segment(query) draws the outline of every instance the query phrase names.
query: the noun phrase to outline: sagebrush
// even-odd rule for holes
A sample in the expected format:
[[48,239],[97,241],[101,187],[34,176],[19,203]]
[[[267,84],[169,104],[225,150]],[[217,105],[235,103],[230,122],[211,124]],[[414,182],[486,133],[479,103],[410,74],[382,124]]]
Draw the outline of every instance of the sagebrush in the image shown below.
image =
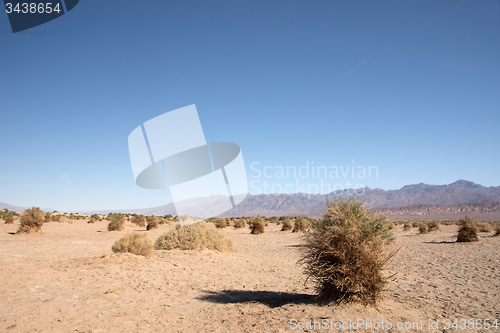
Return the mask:
[[43,224],[45,220],[45,213],[37,207],[33,207],[26,210],[21,214],[20,221],[20,226],[16,233],[29,233],[34,232],[41,233],[41,229]]
[[293,233],[300,232],[307,232],[309,229],[309,223],[307,219],[301,217],[297,217],[295,220],[295,222],[294,227],[292,231]]
[[157,239],[155,243],[155,249],[160,250],[170,250],[174,249],[187,250],[216,250],[220,252],[238,252],[231,239],[226,238],[224,234],[212,227],[208,226],[202,222],[201,222],[182,227],[179,225],[174,229],[164,234]]
[[138,232],[132,232],[126,234],[116,241],[112,247],[112,252],[126,252],[144,256],[149,256],[153,255],[155,250],[152,240],[148,238],[146,234]]
[[328,211],[324,214],[324,219],[314,224],[312,230],[305,238],[305,243],[302,248],[304,252],[299,264],[305,266],[305,274],[314,281],[316,291],[320,300],[327,302],[333,301],[340,302],[358,301],[367,304],[374,304],[380,299],[384,287],[388,282],[389,277],[382,274],[387,262],[396,252],[383,255],[385,246],[393,241],[393,235],[388,229],[388,221],[387,217],[375,214],[367,210],[361,202],[353,199],[345,200],[341,198],[331,202],[327,200]]
[[477,226],[475,222],[472,217],[466,216],[458,222],[462,223],[457,236],[457,242],[475,242],[479,241],[477,234],[478,231]]
[[158,228],[159,221],[157,217],[154,215],[147,217],[147,225],[146,229],[149,230]]
[[260,234],[265,233],[265,224],[266,226],[264,219],[260,217],[254,217],[249,223],[249,227],[251,231],[251,234]]

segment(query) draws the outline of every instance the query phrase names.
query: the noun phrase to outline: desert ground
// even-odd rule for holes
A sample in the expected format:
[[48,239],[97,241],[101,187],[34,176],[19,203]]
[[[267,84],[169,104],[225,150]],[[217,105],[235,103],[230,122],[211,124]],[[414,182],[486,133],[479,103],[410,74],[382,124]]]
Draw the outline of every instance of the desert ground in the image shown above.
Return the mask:
[[[107,232],[107,220],[88,225],[86,219],[70,223],[49,222],[43,225],[43,234],[13,235],[19,225],[0,224],[0,332],[306,332],[339,331],[443,332],[448,331],[473,332],[478,329],[460,329],[445,329],[445,319],[479,319],[500,320],[500,237],[492,237],[493,233],[480,233],[480,243],[455,243],[458,226],[442,224],[441,231],[419,236],[417,227],[404,233],[400,224],[395,231],[396,239],[393,249],[401,248],[391,263],[390,272],[397,273],[377,307],[355,304],[326,306],[315,303],[314,284],[306,279],[297,262],[301,255],[302,233],[280,232],[281,226],[270,224],[263,235],[251,235],[248,228],[240,229],[227,228],[222,230],[237,246],[239,253],[228,254],[211,251],[158,251],[151,257],[112,253],[111,248],[114,242],[128,231],[139,230],[146,233],[153,240],[176,225],[160,225],[158,229],[149,231],[130,224],[122,231]],[[347,326],[358,320],[370,321],[374,328]],[[438,329],[429,329],[429,320],[438,322]],[[408,329],[396,329],[397,323],[402,323]],[[376,330],[376,322],[384,327]],[[482,330],[493,333],[499,329]],[[306,324],[318,325],[308,329]],[[389,321],[393,330],[387,329]]]

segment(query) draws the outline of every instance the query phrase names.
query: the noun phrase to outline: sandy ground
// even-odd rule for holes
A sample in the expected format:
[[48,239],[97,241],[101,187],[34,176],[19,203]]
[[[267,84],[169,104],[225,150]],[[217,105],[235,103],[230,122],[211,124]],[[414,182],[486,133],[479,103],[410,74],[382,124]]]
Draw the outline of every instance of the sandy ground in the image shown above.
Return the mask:
[[[368,320],[374,325],[393,325],[393,330],[381,329],[377,331],[444,331],[445,319],[500,319],[500,238],[481,232],[479,243],[454,243],[458,226],[441,226],[442,231],[419,236],[416,229],[404,233],[400,225],[395,232],[397,247],[402,246],[391,265],[398,279],[390,284],[383,300],[377,308],[359,305],[321,306],[315,303],[313,284],[305,283],[305,276],[296,263],[300,256],[301,235],[281,232],[279,226],[271,224],[264,235],[250,235],[248,228],[237,230],[230,228],[223,230],[239,249],[238,254],[225,254],[214,251],[158,251],[150,258],[126,254],[113,254],[110,246],[128,230],[145,230],[130,225],[122,232],[107,232],[106,221],[88,225],[85,219],[72,224],[52,222],[43,226],[44,235],[13,235],[18,225],[0,225],[0,331],[5,332],[305,332],[336,331],[357,331],[367,331],[366,325],[352,326],[356,320]],[[146,232],[153,240],[174,226],[160,225],[160,229]],[[438,320],[438,330],[428,328],[429,320]],[[409,329],[396,330],[397,323],[413,326]],[[309,322],[316,325],[316,329],[301,329]],[[457,331],[472,332],[478,330],[466,328]],[[481,330],[493,332],[500,329]]]

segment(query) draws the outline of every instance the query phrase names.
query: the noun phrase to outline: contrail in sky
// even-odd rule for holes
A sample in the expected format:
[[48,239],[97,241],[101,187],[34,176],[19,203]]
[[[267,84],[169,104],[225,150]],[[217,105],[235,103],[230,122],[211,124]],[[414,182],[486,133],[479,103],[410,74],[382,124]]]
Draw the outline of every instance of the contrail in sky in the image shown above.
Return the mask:
[[377,53],[380,51],[378,50],[372,54],[361,62],[359,63],[346,74],[340,81],[341,81],[346,78],[354,71],[360,67],[371,58]]
[[465,3],[469,1],[470,0],[466,0],[462,2],[462,3],[448,11],[443,14],[434,20],[424,24],[414,30],[415,31],[419,30],[424,27],[439,20],[443,17],[447,15],[453,11],[454,11],[465,4]]

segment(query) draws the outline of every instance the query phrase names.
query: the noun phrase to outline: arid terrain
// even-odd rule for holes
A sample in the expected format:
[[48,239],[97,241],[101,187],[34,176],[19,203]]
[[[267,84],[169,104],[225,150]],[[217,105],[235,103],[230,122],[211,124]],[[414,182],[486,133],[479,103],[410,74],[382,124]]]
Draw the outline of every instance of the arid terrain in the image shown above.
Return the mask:
[[[479,233],[479,243],[455,243],[458,226],[442,225],[440,231],[419,236],[417,227],[404,233],[400,224],[395,231],[396,239],[394,249],[401,247],[391,266],[391,271],[398,272],[377,308],[357,304],[321,306],[314,302],[314,286],[311,281],[306,283],[302,268],[296,264],[301,255],[301,233],[281,232],[278,225],[270,224],[263,235],[251,235],[248,228],[240,229],[226,228],[221,231],[236,243],[239,253],[226,254],[215,251],[158,251],[151,257],[112,253],[111,248],[114,242],[128,231],[141,230],[154,240],[175,225],[160,225],[158,229],[148,231],[128,223],[124,231],[106,231],[107,220],[88,225],[86,219],[69,223],[50,222],[43,225],[43,234],[15,235],[19,221],[12,225],[0,223],[0,332],[247,332],[336,331],[340,330],[302,329],[300,322],[319,322],[344,325],[343,331],[366,331],[366,327],[347,327],[345,322],[362,320],[393,325],[393,331],[444,331],[445,319],[500,319],[500,237],[492,237],[493,233]],[[439,330],[428,329],[429,320],[439,320]],[[405,330],[394,329],[398,321],[413,327]],[[459,330],[471,333],[477,329]],[[422,322],[422,329],[414,325]]]

